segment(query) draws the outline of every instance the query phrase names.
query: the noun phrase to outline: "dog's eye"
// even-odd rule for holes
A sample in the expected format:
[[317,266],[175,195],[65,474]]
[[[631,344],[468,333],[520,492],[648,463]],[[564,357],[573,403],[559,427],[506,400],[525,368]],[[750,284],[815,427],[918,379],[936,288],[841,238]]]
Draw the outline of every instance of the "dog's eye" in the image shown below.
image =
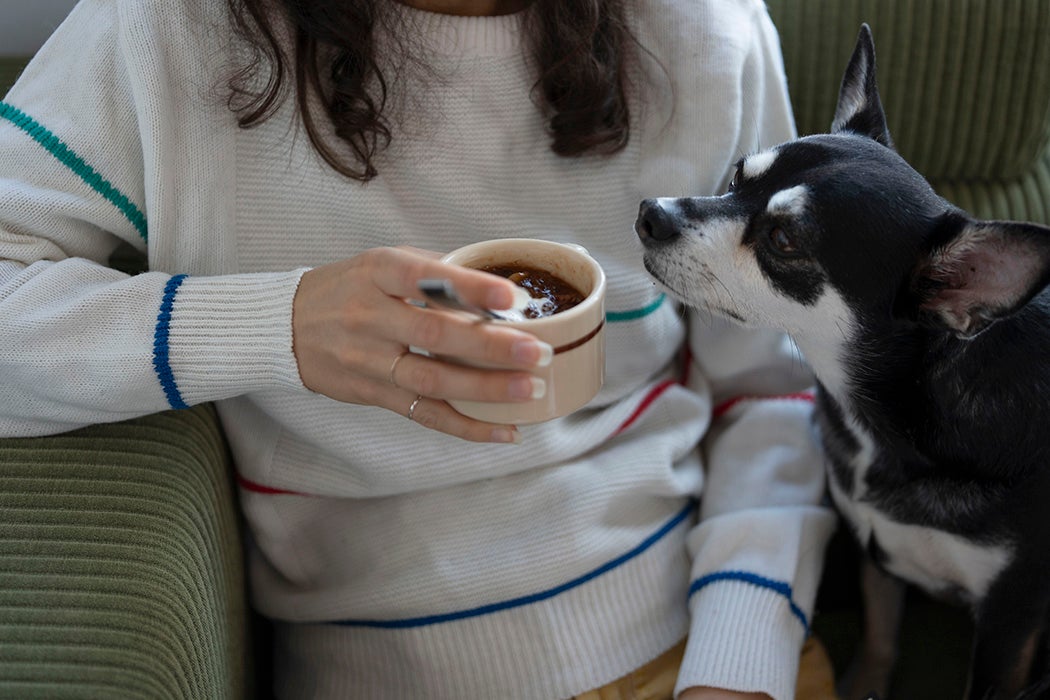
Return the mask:
[[733,176],[727,188],[727,192],[731,192],[735,190],[740,183],[742,178],[743,160],[739,160],[736,165]]
[[786,256],[796,256],[801,252],[793,238],[781,227],[774,227],[769,230],[768,237],[771,244],[775,251],[780,254]]

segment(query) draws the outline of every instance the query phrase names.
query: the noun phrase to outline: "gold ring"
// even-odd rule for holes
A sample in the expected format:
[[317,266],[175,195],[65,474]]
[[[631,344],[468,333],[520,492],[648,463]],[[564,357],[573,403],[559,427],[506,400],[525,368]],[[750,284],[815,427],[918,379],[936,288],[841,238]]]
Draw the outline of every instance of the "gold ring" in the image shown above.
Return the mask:
[[418,394],[409,407],[407,414],[407,418],[410,420],[414,420],[414,413],[418,405],[424,396]]
[[389,368],[388,377],[389,383],[395,386],[398,386],[394,377],[394,373],[398,364],[410,351],[406,348],[394,358]]

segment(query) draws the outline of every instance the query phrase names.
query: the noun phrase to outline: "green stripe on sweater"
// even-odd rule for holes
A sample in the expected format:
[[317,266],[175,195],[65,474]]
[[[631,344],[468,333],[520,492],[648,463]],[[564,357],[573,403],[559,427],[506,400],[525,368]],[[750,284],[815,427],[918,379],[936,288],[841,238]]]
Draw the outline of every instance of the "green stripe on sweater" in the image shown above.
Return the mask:
[[146,217],[129,198],[103,177],[74,152],[57,136],[24,112],[4,102],[0,102],[0,118],[5,119],[21,129],[93,189],[116,207],[135,228],[144,241],[148,238]]

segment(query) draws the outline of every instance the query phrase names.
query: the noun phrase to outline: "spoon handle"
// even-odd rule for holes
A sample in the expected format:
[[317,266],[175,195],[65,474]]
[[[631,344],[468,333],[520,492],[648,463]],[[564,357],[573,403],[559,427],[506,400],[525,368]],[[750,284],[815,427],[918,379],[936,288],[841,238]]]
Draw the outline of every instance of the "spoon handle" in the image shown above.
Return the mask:
[[485,320],[499,320],[503,318],[494,311],[466,303],[460,299],[450,280],[446,279],[424,279],[419,281],[418,288],[424,296],[427,303],[448,309],[462,311],[476,315]]

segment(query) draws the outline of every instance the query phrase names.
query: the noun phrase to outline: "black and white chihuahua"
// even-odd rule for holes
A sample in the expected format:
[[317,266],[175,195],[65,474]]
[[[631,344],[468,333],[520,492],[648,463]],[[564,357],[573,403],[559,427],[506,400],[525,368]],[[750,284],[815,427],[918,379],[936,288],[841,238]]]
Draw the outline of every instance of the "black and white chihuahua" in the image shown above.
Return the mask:
[[1050,414],[1050,270],[1050,229],[1035,224],[976,220],[939,196],[894,150],[876,85],[874,43],[865,24],[843,79],[831,133],[800,138],[740,160],[728,192],[722,196],[646,199],[635,223],[648,271],[681,301],[748,325],[778,327],[793,338],[817,378],[816,421],[828,459],[829,488],[836,506],[877,568],[864,571],[866,667],[851,690],[885,693],[901,601],[899,578],[971,607],[976,625],[967,698],[1050,698],[1050,646],[1047,629],[1050,600],[1050,434],[1041,433]]

